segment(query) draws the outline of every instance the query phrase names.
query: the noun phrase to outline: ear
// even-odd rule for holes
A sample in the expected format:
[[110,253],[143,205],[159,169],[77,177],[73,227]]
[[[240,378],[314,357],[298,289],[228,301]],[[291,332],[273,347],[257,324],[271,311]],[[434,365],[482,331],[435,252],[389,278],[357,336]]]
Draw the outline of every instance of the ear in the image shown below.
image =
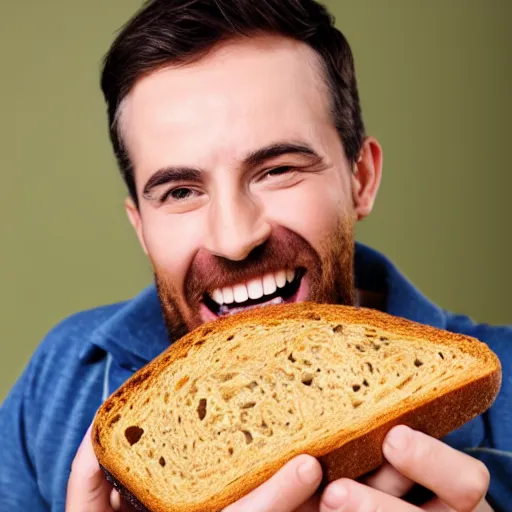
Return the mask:
[[134,229],[136,233],[139,240],[140,244],[146,255],[148,255],[148,252],[143,233],[141,215],[139,210],[131,197],[127,197],[124,202],[125,210],[130,222]]
[[364,141],[358,159],[354,165],[354,172],[352,178],[352,190],[354,209],[358,221],[363,219],[371,213],[380,184],[382,171],[382,150],[380,145],[376,139],[372,137],[367,137]]

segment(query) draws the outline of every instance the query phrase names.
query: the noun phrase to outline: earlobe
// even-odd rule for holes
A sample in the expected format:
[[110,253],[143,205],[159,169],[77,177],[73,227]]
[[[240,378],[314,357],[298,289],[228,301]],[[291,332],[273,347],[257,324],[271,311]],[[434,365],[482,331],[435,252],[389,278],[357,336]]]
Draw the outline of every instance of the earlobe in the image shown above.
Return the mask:
[[354,165],[354,171],[352,183],[352,188],[354,208],[358,220],[362,220],[371,213],[380,184],[382,172],[382,150],[380,145],[374,137],[369,137],[364,140],[360,154]]
[[148,255],[148,252],[144,237],[142,226],[142,222],[140,212],[136,205],[131,197],[127,197],[124,202],[125,208],[126,213],[131,224],[134,229],[139,240],[141,246],[146,255]]

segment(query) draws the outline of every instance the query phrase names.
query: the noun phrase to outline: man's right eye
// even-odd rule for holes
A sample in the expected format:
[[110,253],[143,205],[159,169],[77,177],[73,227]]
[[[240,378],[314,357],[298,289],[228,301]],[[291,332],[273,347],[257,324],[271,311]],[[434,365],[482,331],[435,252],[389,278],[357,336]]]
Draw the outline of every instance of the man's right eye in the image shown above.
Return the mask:
[[166,192],[160,200],[161,204],[167,201],[181,201],[185,200],[190,199],[199,195],[199,192],[187,187],[179,187],[170,190]]

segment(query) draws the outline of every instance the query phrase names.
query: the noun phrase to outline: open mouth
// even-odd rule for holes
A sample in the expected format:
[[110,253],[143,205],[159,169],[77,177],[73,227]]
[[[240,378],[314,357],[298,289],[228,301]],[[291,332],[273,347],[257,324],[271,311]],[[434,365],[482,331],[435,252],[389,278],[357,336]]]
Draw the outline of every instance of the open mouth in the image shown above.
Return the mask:
[[252,308],[273,304],[296,302],[306,270],[300,269],[286,270],[270,273],[245,283],[238,284],[215,290],[211,293],[205,293],[203,301],[209,312],[218,317],[232,314]]

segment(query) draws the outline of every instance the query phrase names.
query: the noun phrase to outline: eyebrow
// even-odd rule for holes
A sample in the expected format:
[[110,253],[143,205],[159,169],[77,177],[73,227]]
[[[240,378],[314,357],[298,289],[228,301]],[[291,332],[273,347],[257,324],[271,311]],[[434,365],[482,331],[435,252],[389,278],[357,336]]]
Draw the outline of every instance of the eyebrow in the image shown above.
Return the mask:
[[[244,166],[252,168],[259,166],[270,160],[281,156],[293,154],[307,157],[317,163],[323,162],[323,158],[308,145],[304,143],[296,142],[279,142],[251,152],[243,159]],[[201,181],[204,171],[200,169],[185,167],[166,167],[155,172],[148,180],[143,190],[143,196],[148,199],[151,198],[151,191],[156,187],[174,182],[197,182]]]
[[201,181],[202,171],[197,169],[185,167],[170,167],[161,169],[156,172],[150,177],[145,186],[143,192],[143,196],[146,198],[150,198],[151,191],[155,188],[162,185],[174,182],[180,182],[187,181],[196,182]]

